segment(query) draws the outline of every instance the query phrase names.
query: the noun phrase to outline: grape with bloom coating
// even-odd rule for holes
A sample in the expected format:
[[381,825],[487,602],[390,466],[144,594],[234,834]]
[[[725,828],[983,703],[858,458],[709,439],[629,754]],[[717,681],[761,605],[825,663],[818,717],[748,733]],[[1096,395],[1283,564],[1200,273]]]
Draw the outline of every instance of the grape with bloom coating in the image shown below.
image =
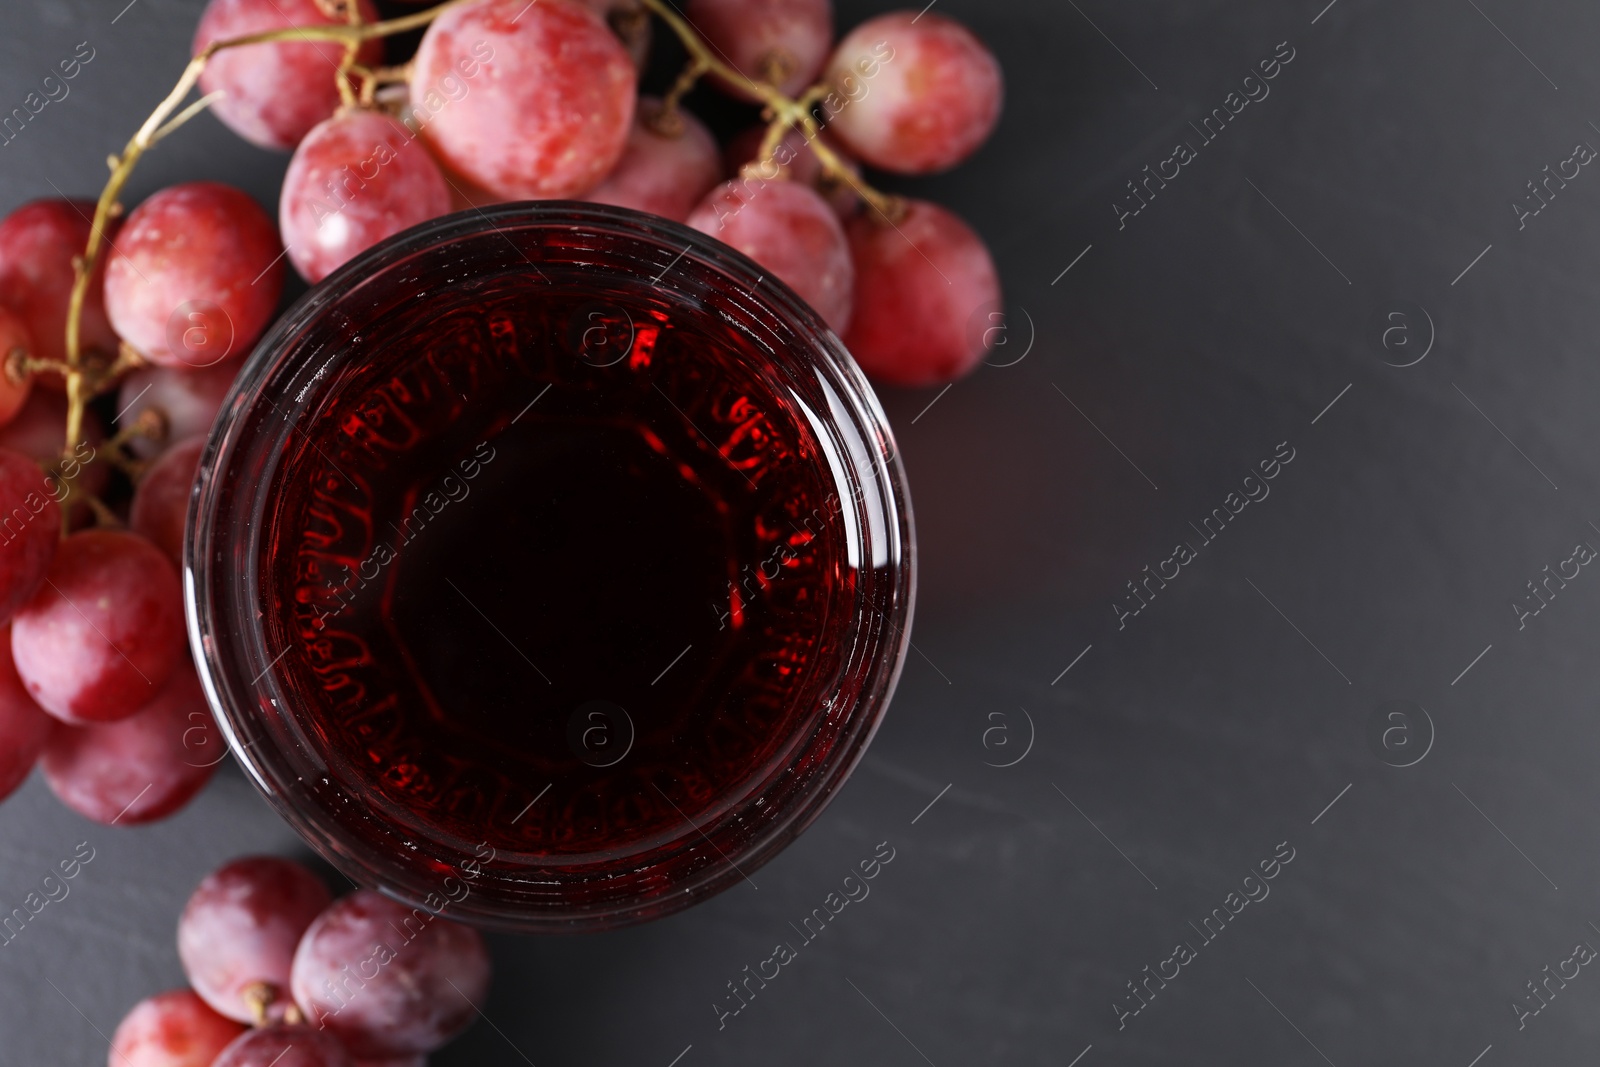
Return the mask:
[[10,357],[14,352],[33,353],[34,345],[26,327],[20,316],[0,304],[0,425],[10,422],[20,412],[30,394],[32,376],[23,371],[13,374]]
[[794,289],[835,331],[842,331],[851,317],[855,272],[843,228],[832,208],[811,187],[789,180],[764,181],[750,178],[727,182],[715,189],[690,216],[688,224],[741,251]]
[[107,1067],[211,1067],[218,1054],[244,1031],[244,1027],[215,1013],[192,991],[181,988],[142,1000],[125,1016],[112,1036]]
[[625,49],[597,13],[574,0],[480,0],[446,11],[427,30],[416,55],[410,82],[413,119],[446,167],[486,190],[507,200],[577,196],[595,186],[615,166],[626,146],[634,112],[637,72]]
[[904,11],[879,16],[860,25],[841,41],[829,62],[825,78],[836,91],[825,105],[834,115],[829,129],[853,154],[870,165],[900,174],[924,174],[948,169],[971,155],[992,134],[1002,108],[1003,80],[999,63],[983,43],[962,24],[938,14]]
[[721,162],[716,141],[701,121],[680,107],[671,133],[665,132],[657,125],[663,104],[659,98],[641,96],[627,148],[614,170],[583,198],[588,201],[626,207],[659,215],[682,223],[698,202],[721,179]]
[[185,805],[209,780],[224,751],[194,667],[185,659],[159,695],[134,715],[118,722],[82,727],[57,726],[38,764],[50,788],[67,807],[100,824],[135,825],[163,818]]
[[332,900],[329,890],[311,871],[289,860],[268,856],[254,856],[235,859],[207,876],[190,897],[178,922],[177,941],[179,955],[191,985],[210,1007],[231,1019],[249,1023],[255,1017],[243,994],[256,982],[270,983],[281,1000],[287,1002],[291,967],[300,937]]
[[355,1062],[332,1034],[301,1025],[280,1025],[249,1031],[239,1037],[218,1056],[211,1067],[355,1067]]
[[[64,360],[66,319],[75,276],[72,258],[85,253],[95,211],[94,202],[47,199],[24,204],[0,222],[0,302],[22,318],[32,342],[31,353],[40,358]],[[81,343],[84,348],[114,354],[118,344],[106,314],[103,298],[104,257],[87,290],[81,322]],[[45,380],[58,388],[62,378],[50,374]],[[116,226],[108,227],[108,236],[115,238]]]
[[[683,10],[688,21],[712,46],[712,51],[745,77],[774,85],[787,96],[796,96],[817,78],[833,40],[833,16],[831,0],[687,0]],[[735,95],[748,97],[741,89]]]
[[391,235],[451,211],[451,193],[438,166],[402,123],[386,114],[362,110],[344,110],[314,127],[298,145],[281,187],[278,222],[292,262],[305,279],[315,284],[352,257]]
[[225,184],[201,181],[175,185],[154,194],[131,213],[108,260],[105,290],[107,310],[116,333],[154,363],[169,366],[205,367],[247,351],[273,317],[282,287],[281,247],[271,220],[246,193]]
[[0,799],[10,795],[25,780],[52,734],[55,720],[38,707],[25,690],[13,664],[9,649],[9,626],[0,629],[0,693]]
[[[250,45],[216,52],[200,76],[201,93],[225,92],[211,107],[220,120],[241,137],[264,148],[290,150],[317,124],[337,110],[341,102],[335,78],[346,47],[339,42],[290,41]],[[345,20],[327,13],[316,0],[210,0],[197,27],[192,49],[196,54],[212,42],[291,27],[325,25]],[[358,57],[366,65],[376,65],[382,58],[382,42],[375,39],[364,43]],[[377,12],[370,0],[359,0],[363,21],[377,21]]]
[[110,722],[130,716],[157,695],[181,659],[184,637],[181,593],[176,571],[161,550],[144,538],[124,531],[91,529],[61,540],[42,587],[16,614],[12,628],[12,649],[17,669],[33,698],[48,712],[69,723]]
[[869,211],[847,224],[856,270],[856,313],[843,341],[866,373],[876,381],[897,385],[923,386],[949,382],[973,369],[987,350],[991,333],[972,326],[974,313],[1000,307],[1000,285],[994,263],[982,239],[955,215],[932,202],[909,200],[904,217],[891,226]]
[[60,524],[59,484],[48,481],[36,463],[27,457],[7,449],[0,449],[0,621],[12,618],[46,582],[52,562],[58,552]]
[[[136,436],[130,443],[131,450],[142,459],[154,458],[177,442],[208,432],[241,365],[235,360],[228,360],[213,366],[195,369],[158,367],[142,368],[124,378],[118,393],[117,405],[123,425],[131,425],[146,409],[155,408],[163,413],[167,422],[167,436],[161,441]],[[60,435],[60,418],[53,427],[58,442]]]
[[490,960],[482,938],[475,929],[403,905],[372,891],[362,890],[338,900],[315,921],[299,943],[291,974],[294,1000],[308,1013],[310,1023],[332,1030],[354,1054],[371,1060],[431,1052],[467,1027],[475,1017],[474,1003],[481,1003],[490,982]]
[[129,525],[134,532],[148,539],[164,552],[177,568],[182,568],[182,546],[187,510],[205,438],[196,436],[174,445],[145,471],[136,490],[131,508]]

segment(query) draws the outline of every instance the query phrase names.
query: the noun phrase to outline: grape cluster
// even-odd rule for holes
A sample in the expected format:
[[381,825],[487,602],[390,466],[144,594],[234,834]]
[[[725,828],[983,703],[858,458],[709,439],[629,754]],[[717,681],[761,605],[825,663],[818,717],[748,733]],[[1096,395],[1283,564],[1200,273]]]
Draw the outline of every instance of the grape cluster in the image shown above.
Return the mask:
[[[969,29],[937,13],[896,12],[871,19],[835,43],[830,0],[686,0],[680,20],[641,0],[477,0],[447,9],[429,24],[415,56],[403,67],[348,66],[365,80],[357,107],[342,107],[300,137],[280,199],[279,222],[292,261],[313,282],[377,241],[452,208],[528,198],[571,197],[642,210],[691,225],[744,252],[797,291],[842,337],[868,375],[890,384],[940,384],[972,370],[993,332],[968,328],[974,312],[999,306],[999,280],[984,242],[955,215],[923,200],[883,196],[862,184],[860,163],[894,174],[921,175],[949,169],[977,151],[999,120],[1004,85],[997,60]],[[239,49],[227,86],[232,104],[218,115],[247,139],[282,145],[290,130],[286,121],[275,140],[261,135],[276,75],[247,76],[246,55],[277,49],[274,72],[292,63],[306,85],[329,63],[310,44],[287,43]],[[638,30],[649,7],[701,44],[667,98],[639,95]],[[731,95],[766,105],[766,122],[737,140],[725,161],[708,129],[680,101],[695,79],[704,75]],[[212,0],[238,24],[248,0]],[[265,13],[248,25],[267,26]]]
[[[567,197],[633,208],[690,225],[744,252],[808,302],[879,382],[936,385],[973,370],[995,331],[971,328],[976,314],[1000,306],[997,272],[982,239],[950,211],[925,200],[883,194],[864,182],[863,167],[906,176],[942,171],[971,156],[997,125],[1004,91],[998,62],[970,30],[932,10],[874,17],[835,42],[830,0],[624,0],[467,0],[380,23],[370,0],[209,0],[194,37],[195,60],[182,83],[209,95],[176,116],[177,91],[125,149],[98,204],[63,199],[28,203],[0,222],[0,798],[14,790],[37,762],[52,790],[72,809],[103,824],[133,824],[170,815],[202,788],[223,750],[185,644],[179,578],[185,516],[206,432],[243,358],[274,318],[289,265],[313,284],[384,238],[455,209],[513,199]],[[157,191],[124,217],[116,198],[143,150],[205,106],[252,144],[293,152],[274,220],[242,191],[216,182],[186,182]],[[682,102],[699,79],[760,108],[761,121],[724,148]],[[691,61],[663,96],[638,93],[654,17],[680,38]],[[390,36],[425,26],[414,57],[385,56]]]
[[178,923],[176,948],[191,988],[165,992],[138,1003],[122,1020],[111,1040],[107,1067],[415,1067],[472,1023],[490,982],[490,961],[483,939],[474,929],[400,904],[372,891],[358,891],[335,902],[318,876],[298,864],[277,857],[253,856],[234,860],[206,877],[188,900]]

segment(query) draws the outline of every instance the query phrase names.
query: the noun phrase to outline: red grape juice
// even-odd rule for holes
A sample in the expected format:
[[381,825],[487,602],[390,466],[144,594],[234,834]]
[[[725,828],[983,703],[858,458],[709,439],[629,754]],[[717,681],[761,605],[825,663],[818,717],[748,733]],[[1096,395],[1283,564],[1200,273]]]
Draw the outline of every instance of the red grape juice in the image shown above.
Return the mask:
[[305,743],[327,767],[326,791],[358,799],[392,828],[469,852],[480,842],[537,864],[640,868],[652,853],[680,850],[705,826],[786,773],[839,696],[856,593],[842,493],[811,412],[745,331],[706,311],[690,315],[647,285],[600,287],[593,271],[499,279],[442,306],[404,308],[367,338],[383,355],[358,368],[289,439],[273,476],[275,507],[264,519],[259,583],[269,647]]

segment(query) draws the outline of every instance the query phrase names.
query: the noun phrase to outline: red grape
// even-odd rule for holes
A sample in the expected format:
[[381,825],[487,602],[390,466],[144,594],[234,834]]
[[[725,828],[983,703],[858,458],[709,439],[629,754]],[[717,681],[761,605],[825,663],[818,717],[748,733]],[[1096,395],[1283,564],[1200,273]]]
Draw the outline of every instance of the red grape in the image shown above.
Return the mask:
[[93,529],[77,533],[61,542],[39,592],[16,613],[12,628],[12,648],[17,669],[33,698],[50,713],[69,723],[109,722],[125,718],[156,697],[180,661],[185,637],[178,573],[159,548],[144,538],[124,531]]
[[180,571],[182,567],[182,545],[188,505],[205,439],[197,436],[182,441],[167,451],[145,471],[136,490],[131,508],[129,525],[133,532],[146,538],[162,550]]
[[303,1025],[287,1026],[280,1025],[246,1032],[229,1045],[215,1060],[211,1067],[355,1067],[354,1062],[333,1035]]
[[13,451],[0,448],[0,621],[12,618],[44,584],[60,543],[59,483],[48,482],[35,461]]
[[56,728],[38,764],[52,790],[65,805],[85,817],[103,824],[133,825],[158,820],[180,809],[207,783],[220,759],[221,744],[194,667],[185,659],[157,697],[131,717],[110,724]]
[[923,174],[947,169],[968,157],[986,140],[997,124],[1002,107],[1003,81],[999,63],[981,41],[960,23],[937,14],[905,11],[883,15],[860,25],[842,40],[829,62],[826,79],[836,91],[822,105],[832,117],[831,131],[855,155],[870,165],[901,174]]
[[789,180],[764,181],[754,178],[727,182],[715,189],[692,213],[687,224],[723,241],[750,257],[792,287],[835,331],[842,331],[851,317],[855,271],[843,228],[831,207],[811,187]]
[[[199,78],[202,93],[225,92],[211,107],[221,121],[244,139],[268,149],[291,150],[314,125],[333,113],[341,103],[335,79],[346,49],[342,43],[309,41],[257,44],[216,52]],[[326,13],[316,0],[209,0],[192,41],[194,54],[216,41],[295,26],[313,26],[345,21]],[[358,57],[370,66],[382,61],[382,44],[377,39],[364,43]],[[377,12],[370,0],[359,0],[363,21],[377,21]]]
[[[32,342],[31,353],[41,358],[64,360],[66,319],[75,276],[72,258],[85,253],[96,206],[91,202],[52,199],[31,202],[15,210],[0,223],[0,302],[22,318]],[[81,344],[86,348],[114,354],[118,343],[107,318],[103,300],[104,257],[88,289],[81,318]],[[44,380],[57,387],[62,380],[58,375],[44,375]],[[115,236],[115,225],[107,231]]]
[[9,795],[25,780],[52,734],[54,720],[29,697],[16,672],[9,650],[9,626],[0,629],[0,679],[0,800]]
[[281,247],[271,220],[245,192],[217,182],[193,182],[170,187],[153,195],[130,214],[107,264],[106,307],[118,334],[157,365],[209,367],[229,355],[246,352],[273,317],[282,287]]
[[406,228],[450,212],[452,195],[438,166],[402,122],[375,111],[346,110],[322,122],[303,139],[296,150],[282,185],[278,222],[295,266],[309,282],[318,282],[356,254]]
[[107,1067],[210,1067],[220,1052],[244,1031],[243,1027],[216,1014],[192,991],[181,988],[141,1000],[123,1019],[112,1036]]
[[[166,416],[168,432],[162,441],[137,436],[129,444],[135,455],[147,459],[157,456],[177,441],[207,434],[240,367],[239,361],[227,360],[214,366],[196,369],[158,367],[141,369],[124,378],[116,401],[123,424],[130,425],[148,408],[157,408]],[[56,439],[60,438],[60,422],[58,418],[55,428]]]
[[326,886],[311,871],[289,860],[267,856],[235,859],[207,876],[191,896],[180,918],[177,933],[178,952],[190,983],[211,1008],[232,1019],[247,1023],[255,1018],[243,995],[249,986],[262,982],[272,985],[283,1002],[287,1002],[292,960],[301,935],[332,900]]
[[954,214],[928,201],[910,200],[904,217],[891,226],[874,212],[864,212],[847,225],[856,271],[856,312],[844,342],[865,372],[879,382],[898,385],[930,385],[950,381],[972,370],[988,348],[989,331],[971,329],[972,317],[985,308],[999,308],[1000,286],[995,266],[982,239]]
[[447,11],[428,27],[415,58],[411,80],[412,124],[421,129],[443,164],[490,192],[507,199],[566,197],[583,193],[597,184],[615,165],[624,151],[633,118],[637,73],[626,51],[598,14],[574,0],[481,0]]
[[29,396],[32,379],[31,375],[24,373],[14,378],[10,371],[10,354],[18,350],[31,354],[36,353],[31,337],[21,317],[0,304],[0,425],[10,422],[20,411]]
[[686,0],[684,14],[693,27],[712,45],[714,52],[737,71],[754,80],[773,84],[787,96],[795,96],[812,83],[821,69],[833,40],[833,18],[831,0]]
[[477,930],[405,906],[372,891],[362,890],[340,899],[318,917],[302,939],[294,959],[292,977],[294,1000],[307,1012],[311,1022],[333,1031],[356,1056],[380,1059],[428,1052],[442,1045],[474,1021],[475,1007],[487,993],[491,967],[486,947]]
[[589,201],[632,208],[683,222],[698,202],[721,179],[721,162],[716,141],[701,121],[680,108],[677,113],[682,125],[677,133],[667,134],[653,125],[663,106],[659,98],[641,97],[625,153],[609,176],[583,198]]
[[[791,127],[772,153],[772,163],[753,172],[755,176],[769,179],[774,176],[773,166],[782,168],[782,172],[791,179],[816,187],[843,220],[853,216],[860,207],[860,198],[849,183],[826,176],[822,163],[802,130]],[[742,177],[745,166],[760,163],[757,159],[767,131],[765,124],[745,130],[730,141],[724,153],[725,167],[730,177]],[[819,133],[818,137],[839,158],[854,176],[860,177],[860,166]]]

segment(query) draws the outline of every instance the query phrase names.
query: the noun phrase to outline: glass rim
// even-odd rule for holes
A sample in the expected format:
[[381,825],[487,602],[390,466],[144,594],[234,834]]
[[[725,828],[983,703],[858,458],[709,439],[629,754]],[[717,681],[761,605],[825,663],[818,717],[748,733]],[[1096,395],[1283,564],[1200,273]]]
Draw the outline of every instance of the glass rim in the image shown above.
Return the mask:
[[[271,327],[241,368],[206,440],[187,517],[183,556],[184,597],[190,642],[205,694],[229,747],[258,790],[314,850],[354,880],[413,906],[485,926],[526,931],[566,931],[608,928],[666,915],[728,888],[778,853],[818,816],[853,770],[879,727],[904,664],[915,597],[916,557],[911,508],[899,455],[878,400],[838,338],[799,297],[742,254],[687,226],[623,208],[568,201],[537,201],[470,209],[413,227],[361,254],[307,292]],[[576,225],[659,248],[732,280],[808,346],[784,357],[804,360],[847,407],[827,413],[830,427],[848,417],[854,439],[867,442],[869,466],[850,475],[871,482],[882,511],[875,518],[889,544],[887,608],[881,619],[857,618],[852,624],[867,633],[868,659],[855,667],[863,684],[846,717],[848,725],[792,800],[735,856],[720,856],[659,893],[592,906],[541,909],[476,894],[438,907],[425,879],[353,835],[305,793],[304,778],[293,764],[308,757],[272,745],[274,720],[293,725],[298,713],[281,705],[261,611],[257,586],[233,563],[236,556],[259,562],[266,530],[263,515],[272,477],[242,488],[232,476],[251,455],[275,450],[260,424],[264,405],[279,409],[263,391],[296,362],[295,375],[309,367],[301,340],[364,285],[376,284],[411,258],[449,244],[526,231],[568,232]],[[322,372],[352,356],[335,350],[303,386],[293,413],[278,420],[280,441],[313,409],[339,374]],[[223,508],[243,492],[250,505],[242,517]],[[816,742],[814,735],[797,748],[796,758]],[[716,849],[704,828],[684,819]]]

